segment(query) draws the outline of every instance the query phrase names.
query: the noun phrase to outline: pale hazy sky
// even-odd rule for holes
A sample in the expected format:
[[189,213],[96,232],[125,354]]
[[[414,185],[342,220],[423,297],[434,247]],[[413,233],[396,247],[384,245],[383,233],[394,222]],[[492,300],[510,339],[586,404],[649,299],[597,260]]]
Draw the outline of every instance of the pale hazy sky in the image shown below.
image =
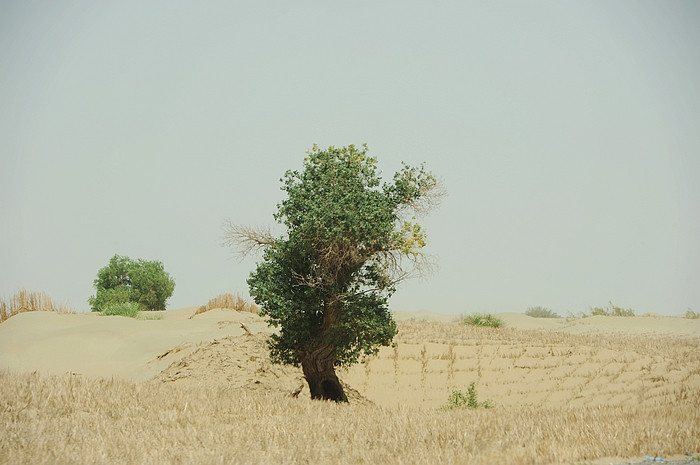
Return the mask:
[[202,304],[219,293],[238,291],[247,296],[246,279],[258,258],[237,261],[221,243],[224,219],[247,225],[272,224],[284,170],[301,168],[306,150],[316,143],[322,146],[367,143],[388,180],[403,162],[425,165],[442,179],[449,194],[440,208],[423,221],[438,269],[428,279],[405,282],[390,301],[393,309],[454,313],[524,311],[530,306],[545,306],[563,315],[613,303],[638,311],[674,315],[700,309],[700,2],[694,1],[495,1],[419,2],[405,1],[195,2],[165,1],[0,1],[0,297],[7,298],[22,288],[48,293],[56,301],[86,311],[96,272],[115,254],[161,261],[177,282],[169,309]]

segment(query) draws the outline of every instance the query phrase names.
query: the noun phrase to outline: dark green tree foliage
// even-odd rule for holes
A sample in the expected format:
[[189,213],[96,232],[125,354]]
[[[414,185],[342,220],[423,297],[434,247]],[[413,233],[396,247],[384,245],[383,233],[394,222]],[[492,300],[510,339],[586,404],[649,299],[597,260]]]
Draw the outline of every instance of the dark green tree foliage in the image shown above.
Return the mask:
[[165,270],[162,263],[158,261],[133,260],[128,257],[116,255],[110,259],[109,264],[98,271],[97,278],[92,282],[97,291],[95,296],[91,296],[88,301],[94,311],[105,311],[109,306],[129,302],[135,302],[145,310],[165,310],[167,300],[172,294],[175,287],[175,282]]
[[248,229],[244,234],[232,228],[231,235],[238,235],[238,242],[253,241],[264,247],[263,260],[248,280],[251,295],[279,332],[270,338],[271,357],[274,361],[302,367],[313,398],[348,401],[335,373],[335,368],[356,363],[363,356],[376,354],[379,346],[389,346],[397,330],[388,308],[388,299],[395,290],[396,284],[409,275],[404,266],[408,261],[412,270],[423,256],[419,250],[425,245],[425,235],[418,224],[404,220],[406,215],[436,198],[436,178],[422,168],[405,167],[394,176],[393,183],[381,183],[374,158],[367,156],[367,146],[359,149],[352,146],[322,150],[315,146],[305,159],[303,172],[288,171],[282,180],[287,199],[280,204],[274,218],[286,227],[288,233],[281,238],[255,237]]

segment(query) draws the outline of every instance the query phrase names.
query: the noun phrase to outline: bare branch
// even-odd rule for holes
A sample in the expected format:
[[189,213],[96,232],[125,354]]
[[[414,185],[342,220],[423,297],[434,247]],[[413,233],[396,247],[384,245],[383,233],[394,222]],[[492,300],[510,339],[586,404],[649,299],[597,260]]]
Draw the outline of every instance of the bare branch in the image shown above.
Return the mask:
[[[367,287],[354,292],[343,293],[338,296],[339,300],[344,301],[360,295],[384,290],[389,287],[393,287],[406,280],[417,278],[425,279],[430,275],[437,266],[433,257],[422,253],[409,255],[405,255],[398,250],[386,250],[377,253],[371,260],[373,263],[381,268],[387,279],[382,285]],[[410,264],[405,263],[407,260]]]
[[398,217],[402,218],[410,216],[424,217],[433,210],[437,209],[441,203],[442,199],[448,195],[442,179],[434,177],[434,181],[422,186],[420,196],[411,202],[399,207]]
[[409,279],[419,278],[424,279],[430,275],[435,267],[435,262],[434,257],[421,252],[421,253],[406,255],[397,250],[386,252],[381,257],[381,262],[391,280],[393,285]]
[[256,252],[275,243],[275,238],[267,227],[254,227],[238,225],[233,223],[228,219],[224,226],[225,231],[223,238],[222,245],[235,248],[235,253],[239,258],[243,258],[252,252]]

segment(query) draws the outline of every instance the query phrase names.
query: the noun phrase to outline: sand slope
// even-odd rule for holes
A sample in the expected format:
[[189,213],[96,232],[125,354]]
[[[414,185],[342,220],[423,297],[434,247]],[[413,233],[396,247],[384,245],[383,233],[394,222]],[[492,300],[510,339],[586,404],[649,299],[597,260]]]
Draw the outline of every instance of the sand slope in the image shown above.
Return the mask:
[[[59,314],[48,312],[32,312],[15,315],[0,325],[0,369],[46,372],[52,374],[73,373],[97,377],[112,377],[135,381],[142,381],[152,378],[171,364],[177,353],[177,359],[188,354],[200,344],[222,338],[239,336],[246,333],[239,323],[245,323],[251,332],[268,331],[268,326],[255,314],[216,309],[190,318],[195,312],[195,308],[163,312],[163,320],[138,320],[116,316],[101,316],[94,314]],[[171,353],[171,357],[159,357],[167,352]]]
[[[514,313],[500,314],[507,326],[501,329],[473,328],[447,322],[456,317],[423,312],[396,314],[400,331],[394,348],[382,348],[378,356],[338,373],[345,383],[379,405],[408,405],[434,408],[444,404],[453,390],[464,390],[474,380],[481,396],[501,405],[630,404],[682,401],[684,390],[700,388],[700,320],[665,317],[596,317],[581,319],[537,319]],[[300,369],[271,364],[264,341],[272,329],[256,314],[217,309],[195,316],[195,308],[163,312],[163,319],[148,321],[88,314],[22,313],[0,324],[0,368],[18,372],[35,371],[51,374],[73,373],[77,375],[163,383],[224,384],[232,388],[272,390],[308,395]],[[248,336],[241,323],[253,334]]]

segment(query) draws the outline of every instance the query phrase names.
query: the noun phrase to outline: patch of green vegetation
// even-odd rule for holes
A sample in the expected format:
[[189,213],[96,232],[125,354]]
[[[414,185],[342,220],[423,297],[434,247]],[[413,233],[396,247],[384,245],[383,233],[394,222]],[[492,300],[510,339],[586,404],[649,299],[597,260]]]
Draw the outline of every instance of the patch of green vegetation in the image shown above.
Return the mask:
[[502,327],[506,324],[504,321],[493,314],[479,313],[469,315],[461,318],[460,323],[466,325],[497,328]]
[[595,307],[591,308],[591,316],[612,316],[631,317],[635,316],[634,310],[630,308],[626,309],[615,305],[610,301],[608,307]]
[[693,309],[688,309],[685,315],[685,318],[690,319],[700,319],[700,313],[697,313],[692,310]]
[[100,315],[107,316],[123,316],[127,317],[136,318],[141,308],[139,304],[134,302],[123,302],[106,306],[103,311],[100,312]]
[[443,407],[444,409],[467,408],[473,409],[480,408],[493,408],[494,404],[492,400],[478,401],[478,397],[476,391],[475,382],[472,381],[467,389],[466,393],[459,390],[453,391],[449,398],[447,403]]
[[538,318],[561,318],[561,316],[549,309],[545,307],[535,306],[536,307],[531,307],[526,310],[525,314],[531,317]]

